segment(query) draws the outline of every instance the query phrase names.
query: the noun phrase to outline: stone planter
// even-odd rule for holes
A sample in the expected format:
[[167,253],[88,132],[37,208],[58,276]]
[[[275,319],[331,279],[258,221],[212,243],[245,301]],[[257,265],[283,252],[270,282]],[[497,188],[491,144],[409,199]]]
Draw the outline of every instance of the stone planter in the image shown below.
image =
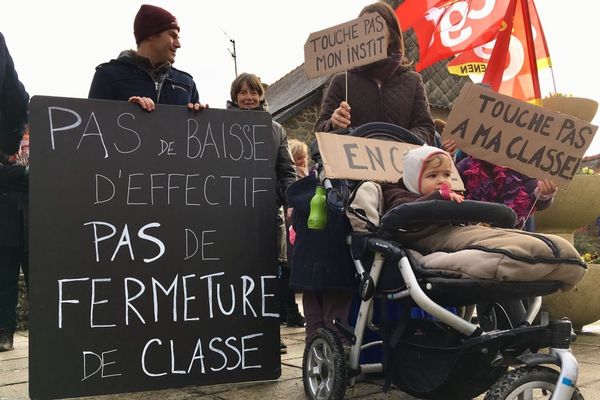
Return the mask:
[[557,319],[566,316],[571,320],[574,330],[579,332],[586,325],[594,322],[600,320],[600,301],[598,301],[598,288],[600,284],[600,264],[589,264],[589,269],[583,280],[571,292],[559,292],[544,297],[543,302],[544,306],[548,311],[550,320]]
[[557,194],[551,207],[535,214],[536,230],[540,232],[556,234],[570,235],[571,243],[574,231],[581,227],[594,222],[596,218],[600,216],[600,175],[575,175],[572,181],[566,190],[559,189]]
[[594,117],[598,108],[598,103],[594,100],[586,98],[561,96],[546,97],[542,101],[542,107],[570,115],[585,121],[590,122]]
[[[537,232],[556,234],[566,238],[573,243],[573,235],[575,230],[583,226],[594,222],[600,214],[600,175],[576,175],[567,190],[559,190],[551,207],[535,214]],[[549,313],[550,318],[554,319],[566,316],[571,320],[575,329],[579,332],[584,325],[600,320],[600,301],[598,301],[598,288],[600,288],[600,264],[591,264],[587,273],[583,280],[570,292],[560,292],[544,297],[543,302]]]

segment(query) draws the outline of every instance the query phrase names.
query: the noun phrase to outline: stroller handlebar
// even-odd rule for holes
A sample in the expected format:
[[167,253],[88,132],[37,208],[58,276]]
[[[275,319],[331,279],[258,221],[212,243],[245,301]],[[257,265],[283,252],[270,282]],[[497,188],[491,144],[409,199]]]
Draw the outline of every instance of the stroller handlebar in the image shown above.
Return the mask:
[[516,215],[514,211],[503,204],[466,200],[459,204],[444,200],[429,200],[402,204],[389,210],[381,219],[382,230],[395,231],[425,224],[438,223],[487,223],[493,226],[507,228],[514,228],[516,221]]

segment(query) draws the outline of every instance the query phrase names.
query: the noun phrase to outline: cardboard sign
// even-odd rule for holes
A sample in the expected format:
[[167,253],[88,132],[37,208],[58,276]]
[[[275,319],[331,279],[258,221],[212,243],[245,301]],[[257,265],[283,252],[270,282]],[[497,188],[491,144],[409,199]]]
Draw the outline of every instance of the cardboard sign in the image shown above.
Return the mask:
[[304,66],[305,72],[309,79],[346,70],[350,68],[368,64],[387,57],[387,26],[382,16],[376,13],[368,13],[354,20],[320,31],[310,34],[304,46],[305,61]]
[[[322,132],[317,132],[316,136],[325,171],[325,175],[329,178],[348,179],[395,183],[402,177],[403,168],[403,155],[409,150],[420,146],[406,143],[348,136]],[[453,190],[464,191],[464,186],[456,167],[452,164],[451,186]]]
[[280,372],[276,254],[276,220],[275,163],[277,148],[273,142],[271,119],[268,113],[218,110],[189,111],[184,107],[159,105],[152,114],[131,103],[35,96],[31,101],[30,250],[30,396],[37,399],[75,397],[220,383],[278,379]]
[[441,139],[454,139],[465,153],[498,165],[509,167],[528,176],[540,179],[552,179],[559,187],[566,188],[577,170],[584,154],[597,131],[597,127],[574,117],[530,104],[495,92],[480,86],[470,84],[464,86],[451,111]]

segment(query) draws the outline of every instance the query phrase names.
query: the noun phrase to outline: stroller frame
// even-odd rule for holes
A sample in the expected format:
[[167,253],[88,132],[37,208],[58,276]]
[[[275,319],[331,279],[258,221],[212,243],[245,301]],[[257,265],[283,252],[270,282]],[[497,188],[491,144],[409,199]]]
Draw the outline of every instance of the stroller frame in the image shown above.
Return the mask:
[[[403,246],[391,238],[388,226],[377,233],[348,235],[347,243],[351,249],[354,240],[366,241],[359,248],[374,255],[370,270],[366,271],[359,256],[351,253],[357,275],[360,279],[359,294],[361,301],[354,329],[336,318],[332,324],[352,345],[345,349],[337,333],[328,328],[320,328],[307,342],[303,359],[303,382],[306,395],[311,400],[335,400],[343,398],[347,387],[353,387],[361,374],[387,372],[384,363],[360,363],[361,351],[377,345],[386,345],[385,340],[363,343],[367,329],[376,331],[381,329],[373,323],[374,297],[415,304],[461,338],[461,345],[484,354],[488,352],[496,358],[486,357],[482,364],[504,372],[510,367],[521,366],[506,373],[495,384],[490,379],[476,387],[481,393],[487,391],[486,400],[530,398],[532,388],[552,392],[551,400],[583,399],[576,386],[578,375],[578,364],[570,349],[570,344],[575,338],[569,319],[552,321],[546,325],[532,325],[541,307],[541,296],[558,290],[557,282],[543,283],[531,291],[526,282],[493,282],[499,289],[498,293],[481,297],[481,290],[472,296],[467,296],[453,304],[444,289],[459,281],[478,282],[478,280],[434,278],[426,273]],[[535,296],[529,303],[528,310],[517,328],[484,332],[470,321],[476,305],[482,301],[499,300],[493,297],[498,294],[505,299]],[[381,138],[423,145],[419,138],[401,127],[384,123],[370,123],[348,132],[336,132],[355,136]],[[403,283],[395,290],[377,290],[384,268],[393,268],[398,268]],[[435,399],[448,399],[453,393],[414,393],[396,384],[400,389],[416,396]],[[342,210],[343,197],[334,190],[332,204]],[[473,221],[486,221],[488,209],[479,209]],[[318,171],[322,166],[317,147],[313,146],[312,152]],[[439,302],[446,306],[461,306],[461,312],[457,315],[444,308]],[[332,186],[329,179],[325,178],[320,182],[328,190],[328,204]],[[541,365],[556,365],[560,372],[554,370]],[[541,348],[549,348],[548,353],[537,353]],[[501,222],[505,216],[496,216]]]
[[[360,295],[362,299],[354,329],[350,329],[337,318],[333,324],[349,339],[351,346],[346,356],[344,370],[347,375],[345,385],[353,388],[359,375],[364,374],[385,372],[383,363],[360,364],[361,351],[376,345],[382,345],[384,341],[379,341],[363,344],[365,332],[369,329],[374,330],[378,329],[373,323],[373,314],[374,290],[380,278],[387,257],[399,258],[397,264],[406,285],[406,289],[393,294],[384,295],[388,299],[411,298],[416,304],[436,319],[444,323],[463,335],[466,341],[484,339],[488,336],[492,340],[502,340],[504,336],[526,335],[528,330],[545,330],[551,339],[548,353],[523,354],[514,359],[497,361],[507,366],[524,365],[528,368],[550,364],[560,367],[558,378],[552,390],[551,400],[570,400],[573,395],[578,376],[578,364],[570,349],[570,344],[574,336],[571,330],[571,323],[567,320],[556,321],[544,327],[530,326],[541,307],[541,296],[535,297],[529,304],[528,310],[522,322],[523,327],[516,330],[493,331],[482,333],[480,328],[469,321],[471,317],[474,307],[465,306],[461,316],[454,314],[432,300],[422,288],[430,286],[427,282],[419,282],[407,254],[397,243],[377,238],[369,238],[368,248],[376,253],[370,271],[366,272],[360,260],[354,260],[357,273],[362,277],[361,291]],[[327,382],[318,388],[317,381],[323,381],[317,364],[311,361],[310,349],[305,353],[304,368],[309,376],[305,381],[305,390],[309,398],[321,399],[333,399],[337,397],[322,396],[327,392],[321,388],[331,386],[331,382]],[[327,379],[333,379],[329,370]],[[310,395],[310,391],[320,394],[314,396]],[[349,245],[352,240],[351,234],[348,238]],[[373,282],[370,288],[365,282]]]
[[[462,318],[442,307],[429,298],[421,288],[406,254],[404,254],[397,264],[406,283],[407,289],[403,296],[411,297],[419,307],[434,317],[468,337],[474,334],[479,328],[467,320],[471,317],[468,313]],[[552,400],[567,400],[571,398],[578,375],[578,363],[569,348],[559,348],[549,347],[549,358],[543,359],[544,363],[550,362],[561,367],[561,371],[556,385],[556,389],[553,393]],[[348,359],[350,371],[371,372],[383,372],[383,364],[359,365],[359,360],[364,334],[371,316],[373,298],[362,300],[355,328],[356,341],[352,346]],[[537,296],[530,304],[524,319],[530,326],[541,307],[541,296]],[[382,253],[376,253],[375,260],[370,275],[376,284],[379,277],[385,258]],[[360,260],[355,260],[358,271],[363,270]],[[356,377],[351,377],[350,382],[351,387],[355,383]],[[570,331],[566,339],[570,342]],[[528,363],[530,367],[536,363]]]

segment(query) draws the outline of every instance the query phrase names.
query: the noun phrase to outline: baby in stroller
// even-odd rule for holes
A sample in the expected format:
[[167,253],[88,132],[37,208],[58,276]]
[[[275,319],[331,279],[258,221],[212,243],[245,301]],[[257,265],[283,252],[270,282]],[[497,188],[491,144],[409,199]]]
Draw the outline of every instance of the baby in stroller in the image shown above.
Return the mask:
[[[569,289],[582,279],[586,271],[586,265],[577,251],[568,241],[558,236],[538,234],[532,234],[518,230],[511,230],[479,225],[441,225],[429,223],[398,234],[404,241],[411,239],[410,247],[428,256],[419,258],[420,263],[426,268],[435,269],[445,269],[445,265],[460,266],[455,271],[462,276],[511,281],[524,281],[553,280],[562,282],[565,290]],[[384,213],[396,206],[414,201],[437,200],[447,200],[460,203],[464,200],[463,196],[450,190],[450,182],[452,160],[449,154],[435,147],[423,146],[407,152],[404,158],[404,177],[395,185],[382,185],[384,201]],[[470,263],[475,251],[478,257],[477,263]],[[466,253],[466,249],[474,250]]]
[[[572,339],[571,324],[566,320],[554,321],[545,326],[530,326],[542,304],[540,296],[571,287],[582,278],[586,268],[571,245],[550,237],[538,235],[525,240],[522,233],[496,227],[513,228],[515,221],[514,212],[503,205],[465,201],[447,185],[450,157],[438,148],[422,147],[407,153],[404,181],[396,185],[379,185],[371,182],[357,186],[347,210],[353,210],[353,226],[364,228],[348,237],[351,257],[360,280],[359,295],[362,300],[354,328],[337,319],[334,324],[351,346],[344,348],[338,334],[329,328],[318,329],[307,341],[303,362],[303,377],[306,396],[311,399],[342,399],[348,384],[352,385],[359,374],[384,371],[388,382],[416,397],[435,399],[469,399],[487,391],[486,400],[529,398],[538,390],[552,394],[552,399],[582,399],[576,387],[577,364],[568,347]],[[484,332],[471,321],[475,304],[484,301],[539,296],[532,302],[520,327],[504,331]],[[373,209],[383,212],[381,205],[359,205],[360,190],[384,194],[386,212],[365,223]],[[383,345],[383,363],[360,364],[361,350],[379,344]],[[374,318],[374,298],[384,309],[388,299],[400,304],[403,310],[398,317],[389,318],[385,309],[380,312],[380,319]],[[367,329],[376,331],[382,340],[378,343],[362,343]],[[431,318],[411,318],[410,309],[416,305],[430,314]],[[454,254],[472,251],[470,262],[463,257],[452,261]],[[490,242],[494,244],[490,260],[482,259]],[[485,275],[481,276],[472,272],[482,264]],[[535,270],[528,276],[518,269],[523,268]],[[559,365],[560,372],[541,364]],[[482,222],[492,226],[463,225]],[[542,348],[549,348],[549,353],[538,353]],[[449,311],[449,307],[458,307],[458,312]],[[448,264],[460,265],[450,270]],[[518,246],[511,247],[516,238]]]

